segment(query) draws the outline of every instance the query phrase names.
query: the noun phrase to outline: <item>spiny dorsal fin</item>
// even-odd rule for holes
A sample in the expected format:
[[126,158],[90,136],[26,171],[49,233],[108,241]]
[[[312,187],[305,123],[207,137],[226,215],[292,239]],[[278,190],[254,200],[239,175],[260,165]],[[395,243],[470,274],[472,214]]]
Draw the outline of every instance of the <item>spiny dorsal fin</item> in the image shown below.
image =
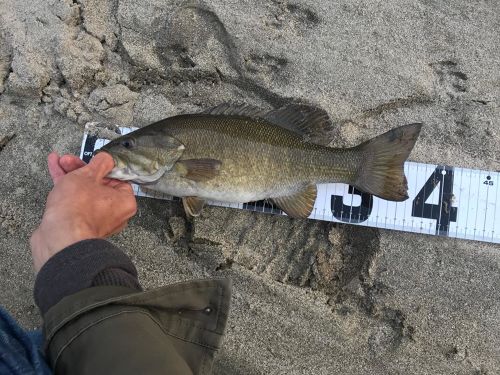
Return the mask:
[[201,114],[235,116],[244,116],[252,118],[260,118],[279,126],[294,132],[303,137],[305,141],[311,142],[326,146],[330,143],[331,135],[332,125],[327,112],[321,108],[303,104],[290,104],[281,108],[269,111],[263,110],[255,106],[238,103],[224,103],[201,112]]
[[204,200],[197,197],[191,196],[187,196],[189,197],[182,197],[183,206],[185,211],[187,215],[191,217],[195,217],[199,216],[205,204]]
[[272,201],[289,216],[293,218],[305,218],[309,217],[313,209],[316,198],[317,192],[316,185],[312,184],[307,186],[304,190],[289,196],[280,197],[272,198]]
[[175,168],[178,173],[183,177],[197,182],[209,180],[219,175],[222,162],[218,160],[205,158],[206,159],[188,159],[179,161],[175,164]]
[[268,111],[262,109],[255,106],[250,105],[242,103],[224,103],[203,111],[202,114],[217,115],[232,115],[245,116],[253,118],[263,118]]
[[284,107],[270,111],[263,117],[270,122],[302,135],[306,141],[328,146],[331,140],[331,135],[332,125],[327,112],[320,108],[303,104],[291,104]]

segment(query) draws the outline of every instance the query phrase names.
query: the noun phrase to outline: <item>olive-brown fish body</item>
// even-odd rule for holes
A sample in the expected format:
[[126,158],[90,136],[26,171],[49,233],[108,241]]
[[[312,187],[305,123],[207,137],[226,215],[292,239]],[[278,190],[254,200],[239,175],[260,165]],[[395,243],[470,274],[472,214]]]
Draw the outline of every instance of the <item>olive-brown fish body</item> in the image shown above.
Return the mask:
[[326,143],[316,135],[330,125],[327,113],[319,108],[302,105],[293,105],[267,112],[248,106],[235,106],[224,104],[199,114],[174,116],[137,130],[114,140],[102,148],[113,156],[115,167],[108,177],[132,181],[143,185],[148,190],[158,191],[183,198],[184,207],[189,215],[196,216],[201,212],[205,200],[232,202],[245,202],[266,199],[270,199],[292,217],[307,217],[312,211],[316,197],[316,183],[340,182],[349,183],[361,190],[389,200],[401,201],[407,198],[407,186],[403,165],[414,145],[422,124],[412,124],[399,127],[352,148],[335,150],[318,143]]
[[204,199],[231,202],[245,202],[294,194],[312,183],[335,182],[350,182],[355,175],[360,155],[352,150],[333,149],[304,141],[303,137],[287,129],[275,125],[261,119],[251,119],[240,116],[185,115],[169,119],[154,125],[159,136],[172,136],[186,147],[179,160],[204,159],[215,159],[221,162],[218,175],[205,181],[195,181],[184,178],[175,170],[168,172],[155,184],[147,185],[148,189],[156,190],[176,196],[196,196]]

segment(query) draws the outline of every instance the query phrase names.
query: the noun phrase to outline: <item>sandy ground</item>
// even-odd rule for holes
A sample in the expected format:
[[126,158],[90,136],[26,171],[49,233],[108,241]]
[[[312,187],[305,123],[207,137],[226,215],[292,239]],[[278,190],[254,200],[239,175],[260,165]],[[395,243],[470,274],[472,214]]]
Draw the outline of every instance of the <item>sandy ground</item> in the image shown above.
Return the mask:
[[[332,146],[350,146],[398,125],[421,120],[426,124],[410,160],[486,169],[500,169],[500,146],[500,5],[497,0],[470,1],[388,0],[228,1],[50,0],[35,2],[0,0],[0,267],[0,302],[27,327],[37,327],[41,321],[32,298],[33,275],[28,246],[29,235],[40,219],[46,195],[51,186],[44,162],[49,150],[78,153],[85,121],[94,120],[141,126],[161,118],[231,100],[272,108],[294,100],[308,101],[327,109],[336,125]],[[500,249],[498,245],[299,220],[211,207],[192,223],[186,222],[179,204],[140,198],[139,212],[125,231],[111,240],[124,248],[137,264],[142,282],[148,288],[197,277],[224,276],[234,278],[234,297],[225,345],[216,359],[215,374],[500,374]]]

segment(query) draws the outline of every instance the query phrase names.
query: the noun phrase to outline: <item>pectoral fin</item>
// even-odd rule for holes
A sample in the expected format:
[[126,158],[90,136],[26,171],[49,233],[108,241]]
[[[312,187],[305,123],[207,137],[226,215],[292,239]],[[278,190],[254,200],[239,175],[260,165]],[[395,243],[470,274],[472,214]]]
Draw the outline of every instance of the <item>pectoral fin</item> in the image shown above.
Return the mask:
[[199,182],[209,180],[219,175],[221,163],[221,161],[207,158],[208,159],[190,159],[178,161],[175,165],[176,171],[183,177],[195,181]]
[[309,217],[313,209],[316,198],[317,192],[316,185],[312,184],[309,185],[303,190],[293,195],[287,196],[282,197],[272,198],[272,201],[289,216],[295,218],[305,218]]
[[191,197],[183,197],[182,200],[184,209],[187,215],[191,217],[195,217],[199,216],[205,204],[204,200],[197,197],[189,196]]

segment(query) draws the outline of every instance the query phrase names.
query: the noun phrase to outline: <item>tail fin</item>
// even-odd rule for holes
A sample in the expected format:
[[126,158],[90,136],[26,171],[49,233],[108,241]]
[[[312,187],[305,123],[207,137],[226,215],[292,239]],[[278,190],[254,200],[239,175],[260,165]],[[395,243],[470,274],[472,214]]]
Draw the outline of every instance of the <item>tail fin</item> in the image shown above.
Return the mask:
[[408,198],[407,189],[407,182],[404,172],[404,163],[413,148],[421,129],[422,123],[415,123],[396,128],[372,139],[356,147],[362,154],[362,164],[360,166],[353,185],[361,190],[379,197],[386,200],[397,201],[403,201]]

